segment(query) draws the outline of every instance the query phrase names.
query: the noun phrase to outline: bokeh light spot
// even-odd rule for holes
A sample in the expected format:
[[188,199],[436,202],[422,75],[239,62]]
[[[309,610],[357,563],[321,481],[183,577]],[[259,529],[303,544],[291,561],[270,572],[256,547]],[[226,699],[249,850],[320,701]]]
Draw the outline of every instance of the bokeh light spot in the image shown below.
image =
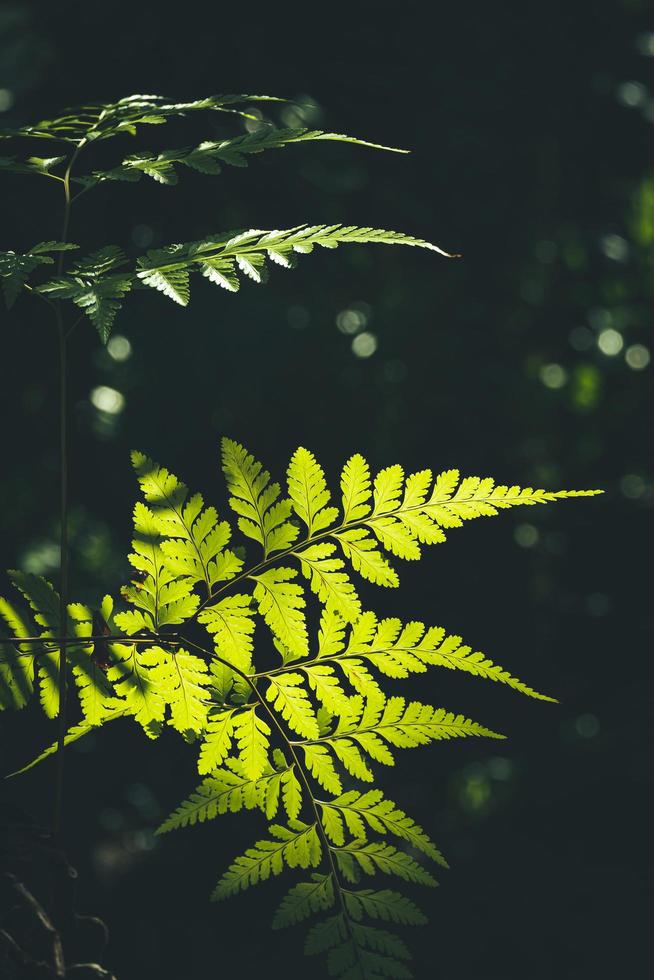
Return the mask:
[[374,354],[378,345],[376,336],[370,332],[364,332],[355,337],[352,342],[352,350],[355,355],[360,358],[367,358]]
[[541,382],[547,387],[551,389],[560,389],[566,384],[567,378],[567,373],[561,365],[555,363],[551,363],[543,366],[540,370],[539,374]]
[[107,344],[107,351],[109,355],[114,361],[121,362],[128,360],[132,353],[132,345],[127,337],[120,335],[113,335],[109,340]]
[[125,399],[121,392],[108,386],[98,386],[91,391],[90,400],[94,407],[100,411],[112,415],[118,414],[124,409],[125,403]]
[[636,344],[628,347],[625,353],[625,359],[628,366],[634,370],[642,370],[649,365],[651,358],[650,352],[648,348],[641,344]]
[[601,352],[607,356],[616,356],[622,350],[624,342],[620,333],[612,328],[601,330],[597,340],[597,344]]

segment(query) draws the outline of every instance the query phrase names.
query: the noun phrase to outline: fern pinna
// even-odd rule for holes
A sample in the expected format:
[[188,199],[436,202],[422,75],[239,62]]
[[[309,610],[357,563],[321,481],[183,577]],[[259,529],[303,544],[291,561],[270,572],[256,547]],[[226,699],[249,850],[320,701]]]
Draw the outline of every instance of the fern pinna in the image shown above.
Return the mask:
[[[597,491],[548,491],[506,486],[449,470],[434,477],[429,469],[407,475],[398,464],[372,475],[364,457],[355,454],[342,469],[339,494],[331,493],[323,470],[311,452],[301,447],[291,456],[284,490],[240,444],[224,438],[221,457],[235,526],[172,474],[138,451],[131,455],[143,498],[134,506],[133,579],[117,601],[106,595],[97,609],[69,603],[67,668],[79,693],[79,720],[66,735],[68,743],[117,718],[132,718],[152,740],[168,725],[198,747],[199,784],[158,829],[161,834],[242,810],[260,809],[270,823],[267,833],[233,861],[216,884],[212,897],[221,901],[290,868],[301,873],[273,915],[274,929],[316,919],[304,942],[307,954],[327,953],[328,974],[353,980],[409,976],[407,947],[386,925],[416,925],[426,920],[412,898],[382,884],[387,874],[411,885],[435,885],[430,864],[447,868],[447,862],[424,828],[374,785],[376,766],[394,765],[396,752],[454,738],[504,737],[458,712],[406,699],[392,690],[393,682],[441,666],[505,684],[531,697],[551,701],[439,626],[380,617],[361,606],[356,577],[388,588],[399,585],[394,559],[420,559],[423,545],[445,542],[448,531],[511,507],[542,504]],[[13,571],[12,580],[31,608],[25,611],[2,598],[0,608],[14,639],[3,644],[0,696],[5,707],[23,707],[37,685],[46,715],[56,716],[60,662],[58,596],[40,577]],[[98,660],[91,626],[98,611],[109,627],[106,660]],[[312,602],[320,614],[317,635],[308,626],[307,609]],[[25,769],[57,750],[55,743]],[[41,637],[41,647],[20,640]],[[250,541],[248,554],[236,534]]]

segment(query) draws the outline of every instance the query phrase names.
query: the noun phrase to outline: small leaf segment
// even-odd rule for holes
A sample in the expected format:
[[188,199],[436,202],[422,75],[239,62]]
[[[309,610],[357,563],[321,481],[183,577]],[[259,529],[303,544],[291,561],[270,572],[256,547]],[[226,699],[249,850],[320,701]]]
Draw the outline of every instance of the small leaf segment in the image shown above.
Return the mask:
[[[79,694],[79,716],[65,737],[68,744],[114,719],[130,718],[153,740],[169,725],[198,747],[199,784],[158,829],[163,834],[243,810],[260,810],[271,823],[266,835],[237,857],[215,886],[213,898],[220,901],[290,869],[303,872],[274,913],[273,927],[293,926],[315,917],[304,946],[308,954],[326,953],[329,975],[357,980],[410,976],[406,944],[388,926],[414,925],[425,921],[413,898],[383,884],[388,875],[411,887],[437,883],[424,861],[446,868],[445,858],[424,829],[376,786],[376,767],[395,765],[397,751],[460,738],[504,737],[460,713],[386,692],[387,684],[440,667],[495,681],[537,700],[552,701],[441,627],[378,617],[361,606],[355,575],[386,588],[398,586],[395,559],[418,560],[425,545],[443,543],[451,530],[515,506],[533,506],[597,491],[548,491],[495,484],[491,478],[461,477],[457,471],[406,473],[396,464],[373,475],[363,457],[355,454],[343,466],[338,494],[332,494],[324,471],[312,453],[300,447],[290,459],[284,488],[242,445],[225,438],[221,457],[235,527],[168,470],[138,451],[131,455],[142,496],[134,508],[134,536],[129,560],[135,574],[118,599],[106,596],[96,610],[79,603],[68,604],[66,667]],[[48,582],[36,575],[12,571],[11,580],[25,602],[0,601],[9,636],[0,642],[0,707],[21,709],[37,687],[42,708],[50,719],[58,715],[61,622],[59,596]],[[310,601],[321,611],[316,636],[305,615]],[[238,533],[257,553],[251,558],[235,539]],[[24,769],[56,752],[56,742]]]

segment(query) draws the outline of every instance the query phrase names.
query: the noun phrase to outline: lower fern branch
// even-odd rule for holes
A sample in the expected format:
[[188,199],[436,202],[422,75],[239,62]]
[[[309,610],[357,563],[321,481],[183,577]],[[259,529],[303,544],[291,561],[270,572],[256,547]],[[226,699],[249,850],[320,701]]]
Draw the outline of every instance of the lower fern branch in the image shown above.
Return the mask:
[[[342,920],[356,957],[356,963],[362,980],[364,980],[365,972],[360,950],[352,924],[345,897],[345,891],[340,878],[335,858],[336,849],[330,843],[324,827],[321,808],[317,799],[314,795],[308,776],[292,741],[288,737],[273,711],[260,693],[255,680],[215,653],[191,641],[186,641],[188,645],[218,661],[238,674],[249,686],[258,702],[263,708],[293,761],[299,779],[305,791],[314,816],[316,829],[328,864],[329,873],[341,911]],[[264,673],[258,677],[266,677]]]

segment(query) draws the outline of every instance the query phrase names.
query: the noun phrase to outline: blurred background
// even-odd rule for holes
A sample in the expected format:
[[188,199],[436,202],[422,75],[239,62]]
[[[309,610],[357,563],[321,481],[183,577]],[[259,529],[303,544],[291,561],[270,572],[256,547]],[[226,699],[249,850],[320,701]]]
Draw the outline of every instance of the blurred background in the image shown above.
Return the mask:
[[[650,0],[532,4],[359,3],[259,8],[202,4],[167,15],[155,4],[6,3],[0,11],[0,125],[33,121],[73,104],[153,91],[179,101],[218,92],[261,92],[291,97],[299,104],[265,113],[278,125],[309,125],[411,149],[409,158],[340,144],[310,144],[252,158],[248,170],[226,168],[218,178],[183,172],[178,186],[108,184],[84,198],[74,212],[71,236],[88,250],[113,241],[130,253],[223,230],[339,221],[402,230],[464,255],[454,262],[412,249],[358,246],[307,256],[293,272],[275,269],[267,286],[246,285],[236,298],[198,279],[187,311],[152,293],[131,295],[104,350],[90,324],[77,329],[72,348],[72,586],[75,597],[92,602],[125,580],[135,484],[127,453],[134,446],[150,454],[227,512],[217,448],[222,433],[241,441],[279,476],[299,443],[314,450],[334,483],[346,457],[361,450],[376,468],[399,461],[408,469],[451,467],[521,485],[606,489],[605,497],[513,512],[454,531],[417,566],[403,565],[399,591],[362,590],[367,606],[446,627],[561,704],[535,703],[499,686],[439,671],[400,691],[458,710],[510,736],[507,742],[450,743],[402,755],[397,771],[382,771],[382,786],[433,835],[452,864],[437,891],[414,896],[431,917],[431,927],[410,934],[417,978],[451,974],[470,980],[541,980],[640,975],[640,958],[647,955],[652,873],[652,631],[651,575],[654,271],[654,7]],[[222,906],[208,904],[208,894],[230,859],[264,831],[261,816],[225,817],[197,830],[154,838],[157,823],[195,786],[194,751],[172,733],[151,744],[120,722],[69,751],[66,815],[69,856],[81,874],[79,907],[105,917],[111,932],[107,961],[120,980],[282,972],[292,979],[324,966],[302,960],[300,935],[271,933],[267,922],[287,883],[269,883]],[[2,320],[3,434],[0,533],[2,563],[57,578],[56,334],[40,305],[24,299]],[[24,248],[59,234],[61,201],[50,182],[6,177],[0,248]],[[22,765],[55,735],[34,708],[2,721],[2,771]],[[145,131],[138,148],[184,145],[243,131],[238,118],[193,115],[166,130]],[[4,788],[11,805],[44,822],[50,814],[53,766],[45,764]],[[116,163],[135,148],[128,138],[108,144],[89,164]]]

